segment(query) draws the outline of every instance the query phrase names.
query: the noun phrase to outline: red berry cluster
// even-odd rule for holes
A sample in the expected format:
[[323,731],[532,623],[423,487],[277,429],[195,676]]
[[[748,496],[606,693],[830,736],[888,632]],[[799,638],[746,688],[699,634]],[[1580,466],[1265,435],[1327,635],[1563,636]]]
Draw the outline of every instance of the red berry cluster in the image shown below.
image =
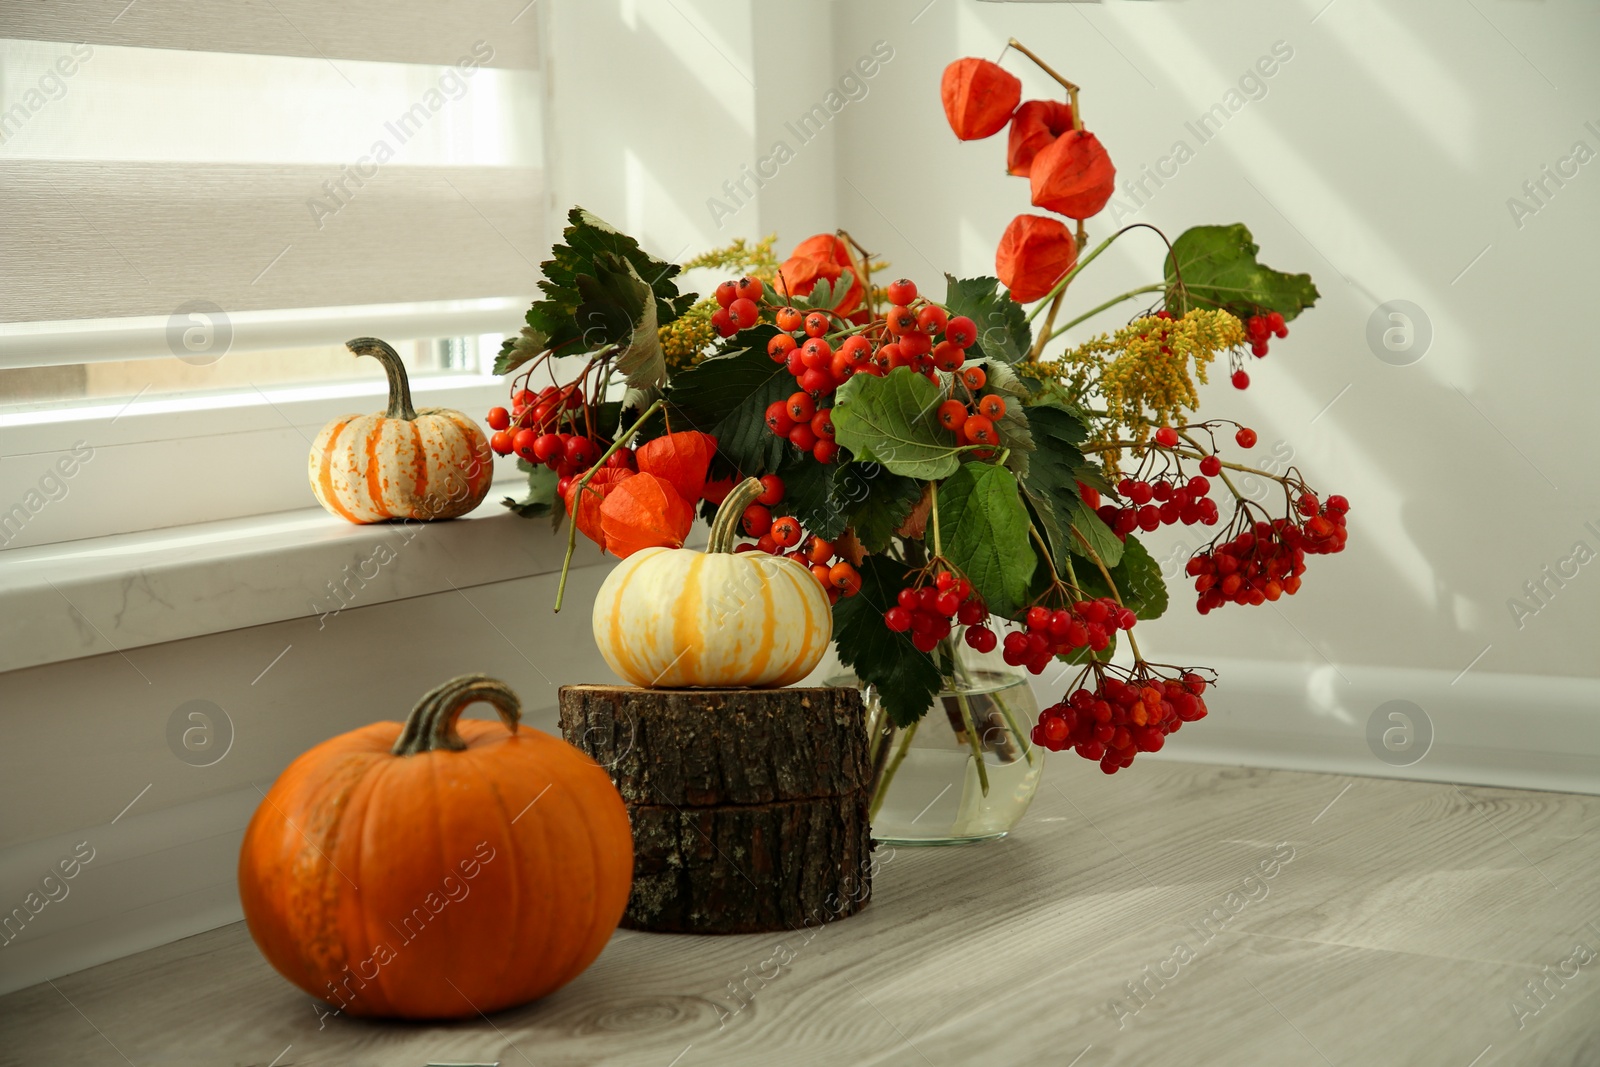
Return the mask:
[[742,529],[756,541],[741,543],[734,548],[736,552],[759,551],[774,555],[784,555],[807,567],[822,586],[832,604],[842,597],[854,596],[861,588],[861,577],[854,565],[839,556],[835,544],[819,536],[805,535],[799,519],[788,515],[774,516],[772,509],[783,501],[786,486],[778,475],[771,474],[760,477],[765,489],[741,516]]
[[1011,631],[1003,641],[1003,659],[1010,666],[1025,666],[1034,675],[1042,674],[1055,656],[1069,654],[1086,647],[1095,652],[1104,651],[1117,630],[1131,630],[1137,621],[1135,613],[1109,597],[1076,602],[1071,607],[1052,610],[1043,606],[1033,606],[1025,616],[1026,631]]
[[1081,757],[1099,762],[1102,770],[1109,774],[1129,766],[1138,752],[1154,752],[1163,747],[1166,734],[1175,732],[1186,722],[1198,720],[1208,713],[1202,695],[1208,682],[1198,673],[1186,672],[1175,678],[1164,678],[1143,663],[1137,663],[1126,681],[1098,670],[1095,689],[1077,688],[1068,698],[1044,709],[1031,733],[1033,743],[1057,752],[1072,746]]
[[1313,494],[1305,493],[1296,502],[1297,517],[1257,522],[1227,542],[1191,557],[1186,572],[1195,579],[1198,609],[1203,615],[1227,603],[1258,605],[1298,591],[1305,568],[1304,556],[1308,554],[1327,554],[1342,551],[1347,537],[1345,516],[1349,504],[1343,496],[1332,495],[1324,505]]
[[986,605],[975,593],[969,581],[946,571],[939,571],[932,584],[903,588],[897,595],[897,604],[885,611],[884,620],[888,629],[897,633],[910,632],[913,645],[922,652],[930,652],[953,630],[952,620],[967,627],[965,639],[969,646],[980,652],[989,652],[995,647],[996,637],[993,631],[983,624],[989,615]]
[[1162,526],[1181,522],[1185,525],[1215,525],[1220,519],[1220,511],[1215,501],[1209,497],[1211,483],[1202,473],[1186,480],[1163,477],[1150,481],[1123,478],[1118,485],[1118,493],[1130,503],[1122,507],[1106,504],[1098,508],[1098,515],[1120,536],[1125,537],[1136,529],[1151,532]]
[[747,276],[736,281],[730,280],[720,283],[713,292],[719,307],[711,316],[712,325],[721,337],[730,337],[740,330],[752,327],[759,321],[761,303],[764,293],[763,284],[757,279]]
[[[1179,431],[1171,426],[1160,426],[1153,435],[1155,448],[1151,449],[1140,471],[1150,471],[1155,464],[1165,465],[1159,474],[1135,474],[1118,481],[1117,492],[1124,502],[1121,506],[1109,503],[1096,506],[1097,515],[1120,537],[1125,538],[1136,530],[1152,532],[1163,526],[1177,524],[1214,526],[1221,520],[1220,507],[1210,495],[1213,487],[1212,479],[1222,474],[1223,462],[1216,454],[1204,454],[1198,461],[1198,475],[1189,476],[1184,473],[1182,456],[1177,450],[1180,440]],[[1234,436],[1241,448],[1251,448],[1258,442],[1255,430],[1241,426]]]
[[[1246,318],[1244,323],[1247,335],[1250,341],[1252,355],[1258,358],[1264,357],[1268,354],[1270,338],[1274,336],[1278,338],[1287,337],[1288,329],[1282,314],[1276,311],[1271,311],[1264,314],[1255,314]],[[1232,384],[1239,389],[1246,389],[1250,381],[1249,375],[1241,366],[1235,365],[1231,378]]]
[[[961,445],[993,445],[998,443],[998,432],[994,424],[1005,416],[1007,409],[1006,398],[994,393],[978,396],[988,379],[982,366],[975,365],[959,370],[959,379],[968,396],[968,402],[955,397],[943,402],[937,410],[937,418],[941,426],[955,434]],[[973,453],[976,458],[987,458],[988,452],[984,450]]]
[[765,415],[767,425],[775,435],[784,437],[801,450],[810,452],[817,461],[823,463],[833,462],[839,449],[835,441],[831,407],[818,409],[813,395],[803,391],[797,391],[785,400],[775,402],[768,406]]
[[[788,370],[800,388],[791,397],[769,405],[765,417],[770,430],[823,462],[831,462],[837,453],[827,398],[857,372],[883,376],[896,367],[908,366],[936,381],[937,371],[958,372],[965,360],[965,351],[976,342],[976,324],[965,316],[950,317],[944,307],[919,299],[915,283],[903,278],[887,286],[886,295],[893,305],[884,319],[871,321],[863,328],[854,327],[831,312],[816,310],[804,313],[791,306],[778,307],[773,314],[779,333],[768,342],[768,357]],[[734,299],[725,307],[730,325],[736,326],[746,318],[732,314],[742,299],[736,292],[743,281],[726,293]],[[996,437],[988,418],[973,427],[985,434],[981,439],[962,443],[993,443]],[[726,294],[723,286],[718,286],[718,301]]]
[[1256,358],[1267,356],[1270,337],[1282,338],[1287,336],[1288,329],[1282,314],[1276,311],[1249,316],[1245,321],[1246,332],[1251,341],[1251,351]]
[[[548,386],[537,393],[525,388],[513,394],[511,411],[501,407],[490,408],[485,420],[493,432],[489,443],[496,454],[503,455],[514,453],[530,463],[543,463],[564,478],[575,476],[592,466],[604,450],[603,446],[586,432],[577,432],[585,410],[585,397],[581,386],[575,383],[564,386]],[[633,468],[631,450],[621,449],[608,460],[607,466]]]

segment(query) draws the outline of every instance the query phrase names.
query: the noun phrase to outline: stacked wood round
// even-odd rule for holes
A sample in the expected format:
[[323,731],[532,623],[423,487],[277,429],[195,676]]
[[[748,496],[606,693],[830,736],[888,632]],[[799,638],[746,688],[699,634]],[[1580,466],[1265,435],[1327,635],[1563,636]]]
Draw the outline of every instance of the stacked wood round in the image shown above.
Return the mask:
[[798,929],[854,914],[870,900],[871,837],[867,812],[870,775],[863,705],[856,688],[825,688],[657,690],[601,685],[563,686],[559,697],[562,734],[605,768],[622,795],[632,821],[635,849],[634,885],[622,926],[659,932],[746,933]]

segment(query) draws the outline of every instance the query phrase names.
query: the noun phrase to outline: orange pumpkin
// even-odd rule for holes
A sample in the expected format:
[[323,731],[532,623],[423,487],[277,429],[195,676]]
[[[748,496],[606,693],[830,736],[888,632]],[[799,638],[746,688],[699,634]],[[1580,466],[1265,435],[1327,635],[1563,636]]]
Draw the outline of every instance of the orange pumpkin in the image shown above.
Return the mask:
[[[762,552],[734,553],[735,529],[745,509],[765,488],[758,479],[747,479],[729,493],[712,521],[707,552],[650,546],[630,555],[610,572],[596,596],[592,622],[598,648],[614,672],[637,686],[661,688],[704,687],[764,688],[795,684],[816,668],[832,637],[832,618],[828,599],[817,579],[795,560]],[[621,484],[629,485],[649,475],[640,475]]]
[[993,62],[982,58],[968,57],[951,62],[946,68],[941,78],[941,98],[948,122],[959,140],[987,138],[1006,126],[1020,100],[1022,85],[1018,78]]
[[[520,701],[504,683],[473,674],[444,683],[422,698],[405,723],[379,722],[326,741],[297,758],[274,784],[246,830],[237,874],[244,914],[255,943],[275,969],[300,988],[352,1015],[415,1018],[456,1018],[488,1013],[544,996],[576,977],[602,950],[623,914],[631,886],[633,855],[629,818],[613,783],[595,761],[558,738],[519,725]],[[464,706],[480,700],[494,705],[505,724],[457,720]]]
[[1074,127],[1073,109],[1068,103],[1045,100],[1031,100],[1022,103],[1013,116],[1008,137],[1007,166],[1009,173],[1016,176],[1029,176],[1032,161],[1038,152]]
[[1101,211],[1114,192],[1115,169],[1106,150],[1092,133],[1082,130],[1071,130],[1037,152],[1031,161],[1029,171],[1032,204],[1078,220],[1087,219]]
[[346,345],[356,356],[371,356],[383,363],[390,387],[387,411],[370,415],[347,415],[332,420],[322,429],[311,449],[308,468],[311,485],[318,502],[331,513],[356,524],[398,519],[430,520],[454,518],[472,511],[484,500],[493,477],[492,454],[485,433],[463,413],[448,408],[413,409],[405,368],[394,348],[382,341],[371,337],[351,340]]
[[1077,244],[1068,228],[1058,220],[1035,215],[1018,215],[1007,227],[996,251],[996,273],[1014,300],[1025,303],[1037,300],[1046,295],[1062,277],[1076,265],[1078,252]]

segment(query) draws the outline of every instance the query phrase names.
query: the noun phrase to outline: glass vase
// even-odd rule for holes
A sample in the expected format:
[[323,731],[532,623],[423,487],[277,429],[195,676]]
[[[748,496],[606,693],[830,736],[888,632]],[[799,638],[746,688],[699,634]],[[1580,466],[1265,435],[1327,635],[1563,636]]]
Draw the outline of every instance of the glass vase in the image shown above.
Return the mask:
[[[1029,735],[1040,711],[1027,677],[1000,664],[998,657],[983,657],[966,651],[954,679],[935,697],[926,715],[903,729],[888,721],[873,686],[863,688],[875,778],[869,812],[874,838],[892,845],[945,845],[997,840],[1010,832],[1023,817],[1039,785],[1046,751],[1032,743]],[[859,684],[852,675],[832,680],[830,684]]]

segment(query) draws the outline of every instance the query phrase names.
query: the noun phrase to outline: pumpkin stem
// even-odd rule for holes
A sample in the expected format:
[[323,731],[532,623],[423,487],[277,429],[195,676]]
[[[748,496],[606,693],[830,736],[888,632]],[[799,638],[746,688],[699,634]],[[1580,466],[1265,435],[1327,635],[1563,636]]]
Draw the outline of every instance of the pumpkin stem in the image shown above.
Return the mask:
[[505,683],[480,674],[459,676],[440,685],[421,698],[411,712],[391,751],[395,756],[409,756],[428,751],[465,749],[467,745],[455,728],[462,711],[472,703],[482,701],[493,705],[514,736],[517,731],[521,708],[519,698]]
[[718,508],[711,524],[707,552],[712,553],[733,553],[737,526],[745,510],[765,489],[759,478],[750,477],[732,489]]
[[394,348],[382,340],[371,337],[359,337],[346,342],[346,347],[357,356],[372,356],[383,364],[388,379],[389,401],[386,418],[413,421],[417,416],[413,406],[408,379],[402,360]]

